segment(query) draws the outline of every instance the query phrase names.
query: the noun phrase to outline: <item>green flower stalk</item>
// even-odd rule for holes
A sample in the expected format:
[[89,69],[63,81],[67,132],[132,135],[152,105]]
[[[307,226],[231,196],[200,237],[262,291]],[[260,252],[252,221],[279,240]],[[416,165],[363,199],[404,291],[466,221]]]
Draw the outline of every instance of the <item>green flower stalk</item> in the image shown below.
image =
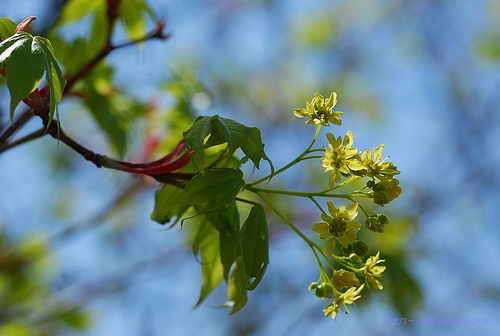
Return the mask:
[[321,159],[321,163],[324,169],[323,170],[324,173],[331,171],[329,178],[329,186],[332,187],[336,183],[340,181],[341,176],[347,176],[351,175],[353,171],[361,171],[366,169],[365,165],[359,160],[358,149],[352,146],[354,139],[353,133],[349,130],[343,139],[339,135],[336,139],[333,134],[329,133],[326,135],[329,142],[329,147],[325,149],[325,154]]
[[337,104],[337,94],[334,92],[332,92],[329,98],[323,98],[323,96],[316,92],[311,102],[306,102],[306,108],[296,108],[294,111],[294,115],[299,118],[307,117],[309,118],[306,122],[306,124],[316,125],[320,124],[325,126],[329,126],[329,122],[336,125],[341,125],[342,121],[341,121],[340,117],[343,113],[339,111],[332,112],[333,107]]
[[325,214],[321,214],[321,218],[324,222],[317,223],[313,225],[312,230],[320,234],[320,239],[328,240],[327,249],[328,255],[332,255],[333,250],[335,247],[335,240],[338,240],[343,247],[347,247],[356,240],[356,231],[360,230],[361,224],[352,220],[358,215],[357,208],[359,203],[354,203],[348,207],[342,206],[338,208],[331,202],[327,202],[327,204],[330,215]]

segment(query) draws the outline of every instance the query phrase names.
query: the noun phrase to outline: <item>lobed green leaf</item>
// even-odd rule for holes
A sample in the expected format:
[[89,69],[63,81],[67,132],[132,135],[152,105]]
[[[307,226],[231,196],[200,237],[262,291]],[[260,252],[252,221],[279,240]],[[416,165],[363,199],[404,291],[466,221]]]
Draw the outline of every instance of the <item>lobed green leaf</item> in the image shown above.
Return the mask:
[[62,74],[62,72],[55,58],[53,49],[48,39],[38,36],[34,37],[30,34],[25,32],[20,32],[4,40],[0,44],[0,66],[6,63],[6,70],[7,84],[11,96],[10,113],[12,119],[15,109],[21,100],[27,97],[32,91],[36,89],[42,78],[44,73],[50,90],[50,104],[49,119],[52,120],[57,104],[62,98],[64,87],[66,82]]
[[183,134],[186,142],[196,153],[194,160],[197,165],[201,165],[204,159],[203,150],[223,143],[228,143],[228,161],[239,147],[244,153],[254,164],[259,169],[260,159],[265,159],[270,165],[272,171],[275,171],[271,161],[264,152],[264,145],[261,139],[260,130],[255,127],[248,127],[235,121],[215,115],[211,117],[198,117],[190,128]]

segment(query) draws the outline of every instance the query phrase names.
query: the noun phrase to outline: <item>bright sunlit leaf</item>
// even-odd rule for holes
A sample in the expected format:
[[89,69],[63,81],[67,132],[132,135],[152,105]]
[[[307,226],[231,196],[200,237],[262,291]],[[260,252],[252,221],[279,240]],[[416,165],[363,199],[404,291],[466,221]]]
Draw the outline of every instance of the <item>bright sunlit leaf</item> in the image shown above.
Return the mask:
[[62,72],[54,56],[54,52],[49,40],[38,36],[33,37],[30,33],[20,32],[4,40],[0,44],[0,66],[5,64],[6,70],[7,84],[11,96],[10,113],[12,119],[14,111],[20,101],[27,97],[38,85],[44,73],[50,90],[50,103],[49,120],[52,120],[57,104],[62,98],[64,87],[66,82],[62,74]]
[[202,273],[202,285],[199,298],[196,306],[199,306],[212,291],[219,286],[223,279],[223,267],[220,260],[219,253],[220,255],[219,244],[219,232],[207,221],[203,221],[200,226],[193,244],[193,252],[196,254],[200,254]]
[[14,34],[17,26],[14,22],[7,18],[0,18],[0,41],[1,41]]

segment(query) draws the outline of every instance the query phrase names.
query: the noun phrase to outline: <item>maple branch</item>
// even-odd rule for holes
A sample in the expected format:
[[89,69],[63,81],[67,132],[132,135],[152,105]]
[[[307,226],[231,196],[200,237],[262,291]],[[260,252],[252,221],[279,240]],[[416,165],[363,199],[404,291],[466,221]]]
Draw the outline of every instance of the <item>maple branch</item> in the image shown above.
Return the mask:
[[[109,28],[107,34],[106,44],[94,58],[93,58],[79,70],[75,74],[66,76],[67,83],[64,90],[63,95],[67,95],[76,82],[84,77],[101,61],[109,55],[112,51],[147,41],[153,39],[159,39],[164,40],[169,38],[170,34],[164,32],[165,26],[165,22],[162,20],[158,20],[154,29],[144,36],[139,38],[115,45],[111,44],[111,37],[115,20],[111,19]],[[32,117],[35,113],[28,109],[24,111],[16,121],[0,135],[0,147],[2,151],[14,147],[16,142],[11,142],[10,145],[5,144],[9,137],[24,126]],[[22,22],[30,24],[34,20],[32,16]],[[0,69],[0,74],[5,76],[4,69]],[[40,91],[45,91],[43,87]],[[23,102],[27,103],[26,98]]]
[[74,140],[65,133],[62,129],[58,121],[54,119],[48,125],[49,119],[48,115],[39,115],[42,119],[46,132],[54,138],[61,142],[65,144],[79,154],[86,160],[94,164],[98,168],[102,167],[103,156],[92,151],[83,146]]

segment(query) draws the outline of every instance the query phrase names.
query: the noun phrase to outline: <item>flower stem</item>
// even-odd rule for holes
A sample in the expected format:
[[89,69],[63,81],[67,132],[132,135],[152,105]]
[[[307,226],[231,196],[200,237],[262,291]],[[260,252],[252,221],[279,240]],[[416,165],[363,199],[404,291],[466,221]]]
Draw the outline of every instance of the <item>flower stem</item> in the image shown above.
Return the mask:
[[304,157],[308,154],[316,141],[319,134],[320,128],[321,130],[321,124],[317,125],[315,135],[310,144],[306,149],[306,150],[289,163],[277,170],[273,173],[266,176],[250,184],[249,185],[249,186],[256,185],[270,179],[270,178],[279,174],[305,159]]
[[271,208],[271,210],[279,217],[298,235],[310,246],[313,247],[313,246],[319,249],[321,249],[321,247],[319,246],[311,240],[301,231],[282,213],[274,206],[275,205],[258,192],[254,192]]
[[354,195],[350,194],[338,194],[319,192],[299,192],[287,190],[269,189],[253,187],[253,184],[248,184],[245,188],[249,191],[259,194],[261,193],[274,194],[284,195],[289,196],[304,197],[308,198],[315,197],[321,197],[342,198],[349,199]]

